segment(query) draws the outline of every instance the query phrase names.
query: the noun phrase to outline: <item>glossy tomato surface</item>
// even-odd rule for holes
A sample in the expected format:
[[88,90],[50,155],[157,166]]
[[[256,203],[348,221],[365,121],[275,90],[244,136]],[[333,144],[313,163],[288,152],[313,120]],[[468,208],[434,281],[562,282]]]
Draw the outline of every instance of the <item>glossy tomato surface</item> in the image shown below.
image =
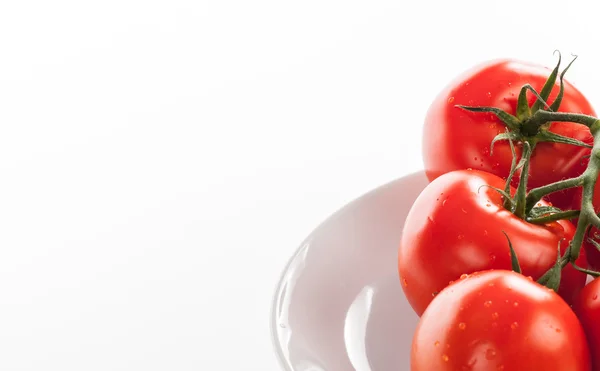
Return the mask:
[[[510,239],[518,257],[524,275],[538,279],[556,262],[559,242],[563,253],[574,235],[574,226],[568,221],[559,221],[540,226],[525,222],[504,208],[501,195],[490,187],[504,188],[504,180],[493,174],[480,171],[461,170],[445,174],[436,179],[425,188],[414,203],[406,219],[399,248],[398,263],[401,285],[409,302],[417,314],[421,315],[437,293],[462,274],[491,269],[511,269],[510,249],[504,231]],[[559,292],[567,302],[571,302],[574,296],[585,284],[586,276],[568,265],[563,271]],[[577,262],[581,267],[588,267],[583,253]]]
[[577,315],[582,324],[587,337],[592,359],[594,371],[600,371],[600,280],[596,279],[586,285],[577,297],[573,305],[573,309]]
[[496,270],[478,273],[465,277],[442,291],[431,304],[420,319],[413,341],[411,357],[411,371],[503,370],[508,371],[526,370],[531,371],[577,371],[590,370],[590,355],[584,332],[580,323],[571,308],[554,292],[516,273],[509,271]]
[[[498,107],[515,116],[518,95],[522,86],[529,83],[539,92],[552,71],[541,66],[512,60],[496,60],[481,64],[464,73],[452,82],[439,94],[430,107],[425,120],[423,140],[423,156],[426,174],[432,180],[449,171],[470,168],[484,170],[505,178],[509,173],[512,157],[509,145],[506,141],[496,143],[493,155],[489,153],[491,141],[497,134],[505,132],[505,126],[492,114],[468,112],[454,106],[458,105]],[[532,188],[581,174],[585,168],[582,158],[589,153],[589,149],[565,144],[547,143],[539,143],[535,149],[531,161],[530,174],[528,186]],[[592,106],[583,95],[570,83],[566,82],[564,97],[559,111],[581,113],[596,116]],[[589,129],[583,125],[571,123],[551,123],[550,130],[556,133],[590,143],[592,139]],[[551,199],[558,207],[565,207],[572,197],[572,192],[563,192],[552,195]],[[560,88],[557,81],[548,102],[553,102]],[[536,99],[530,94],[530,105]]]

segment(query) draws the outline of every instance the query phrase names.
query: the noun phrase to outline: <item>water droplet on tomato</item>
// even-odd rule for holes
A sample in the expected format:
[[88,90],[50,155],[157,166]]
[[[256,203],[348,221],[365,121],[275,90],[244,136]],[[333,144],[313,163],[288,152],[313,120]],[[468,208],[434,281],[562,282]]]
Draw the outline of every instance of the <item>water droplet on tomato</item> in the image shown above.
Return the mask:
[[497,322],[493,322],[492,324],[492,328],[497,328],[498,327],[498,323]]
[[490,99],[492,95],[491,92],[487,92],[487,95]]
[[402,282],[405,287],[409,286],[408,285],[407,280],[406,278],[402,278]]
[[556,327],[555,332],[559,333],[563,331],[562,330],[558,328],[557,329]]
[[446,199],[442,202],[442,206],[446,206],[445,205],[447,201],[447,199]]
[[442,359],[444,362],[448,362],[449,360],[449,359],[448,355],[444,354],[442,355]]
[[508,83],[509,88],[512,84],[511,82],[508,82]]
[[449,97],[448,99],[448,103],[451,103],[449,104],[453,103],[453,102],[455,98],[453,97]]
[[486,359],[491,360],[493,360],[496,356],[496,352],[495,350],[490,348],[486,350]]
[[[492,262],[496,260],[496,255],[492,254],[490,254],[489,257],[490,261],[492,261]],[[489,284],[492,285],[494,284]]]
[[496,162],[496,163],[493,164],[492,167],[493,168],[495,169],[499,167],[500,165],[500,164]]
[[471,171],[474,169],[471,168],[467,168],[467,171]]
[[515,308],[519,306],[519,303],[515,301],[513,304],[513,305]]
[[434,346],[437,347],[441,344],[440,343],[439,341],[435,341]]
[[491,204],[490,203],[486,203],[486,207],[491,207]]
[[473,370],[473,368],[476,363],[476,359],[472,359],[469,364],[465,365],[464,364],[461,368],[461,371],[469,371]]
[[489,301],[484,302],[484,306],[488,308],[491,307],[492,303],[492,301],[491,301],[487,300]]
[[479,159],[476,157],[474,157],[474,161],[477,161]]
[[466,328],[466,323],[462,322],[458,324],[458,328],[461,330],[465,330]]
[[592,300],[597,300],[598,296],[596,293],[594,296],[593,294]]
[[468,275],[466,274],[462,274],[460,277],[460,279],[464,280],[464,279],[468,278]]
[[531,281],[533,281],[533,280],[532,276],[527,276],[526,278]]
[[490,150],[489,149],[488,147],[484,147],[482,152],[483,152],[484,155],[489,155]]
[[511,329],[514,330],[516,330],[518,327],[519,326],[517,322],[513,322],[511,325]]
[[488,231],[486,230],[483,231],[485,237],[486,236],[488,235]]
[[465,214],[467,214],[467,211],[463,208],[461,208],[461,211]]
[[493,314],[492,312],[492,319],[498,319],[499,317],[499,316],[498,312],[494,312]]
[[464,239],[464,235],[460,234],[462,235],[458,235],[457,238],[460,240]]

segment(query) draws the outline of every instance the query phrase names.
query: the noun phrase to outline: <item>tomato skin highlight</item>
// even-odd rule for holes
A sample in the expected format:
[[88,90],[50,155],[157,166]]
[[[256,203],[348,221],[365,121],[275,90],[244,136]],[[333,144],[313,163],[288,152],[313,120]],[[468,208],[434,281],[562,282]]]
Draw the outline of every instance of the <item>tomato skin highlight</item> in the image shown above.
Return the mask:
[[552,291],[514,272],[497,270],[476,273],[460,280],[443,290],[434,300],[421,317],[413,339],[411,355],[411,371],[504,370],[582,371],[591,369],[590,353],[583,329],[575,314],[563,300]]
[[[565,251],[574,234],[574,227],[570,222],[562,220],[544,225],[535,225],[520,219],[504,208],[501,195],[489,187],[504,188],[504,180],[493,174],[480,171],[461,170],[445,174],[437,178],[424,189],[413,205],[406,219],[398,252],[398,268],[402,288],[409,302],[417,314],[421,315],[437,293],[462,275],[489,269],[511,269],[510,249],[504,231],[510,239],[520,263],[523,275],[537,279],[555,264],[560,242],[561,252]],[[559,293],[569,303],[585,284],[586,276],[569,265],[563,270]],[[577,261],[578,266],[587,267],[584,252]]]
[[600,280],[595,279],[583,288],[573,303],[573,309],[582,324],[587,337],[591,353],[593,367],[593,371],[600,371],[600,284]]
[[[467,112],[454,106],[458,105],[475,106],[490,106],[500,108],[515,116],[519,90],[526,84],[530,84],[539,92],[550,74],[550,70],[541,66],[513,60],[502,59],[483,63],[465,72],[449,84],[436,98],[428,110],[424,124],[423,147],[423,157],[425,170],[428,178],[432,180],[450,171],[470,168],[490,172],[504,178],[509,174],[512,157],[509,145],[506,141],[497,142],[491,156],[490,147],[492,139],[498,134],[505,132],[505,126],[493,114]],[[548,143],[539,143],[532,154],[528,187],[529,189],[579,175],[584,171],[586,165],[582,159],[590,153],[589,149],[566,144]],[[595,116],[595,112],[588,100],[572,85],[565,80],[564,96],[559,112],[582,113]],[[551,123],[550,131],[591,144],[593,140],[589,129],[583,125],[571,123]],[[563,208],[570,204],[573,194],[572,189],[551,195],[549,200],[559,207]],[[558,93],[559,85],[557,81],[547,103],[551,104]],[[528,94],[530,106],[536,98],[532,95]],[[520,156],[520,148],[516,149]]]

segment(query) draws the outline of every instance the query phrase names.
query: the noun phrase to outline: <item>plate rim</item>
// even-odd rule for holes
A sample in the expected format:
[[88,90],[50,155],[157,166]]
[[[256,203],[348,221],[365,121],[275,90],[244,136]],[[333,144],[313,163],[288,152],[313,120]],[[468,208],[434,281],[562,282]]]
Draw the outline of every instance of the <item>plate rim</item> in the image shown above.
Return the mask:
[[334,218],[339,214],[356,203],[368,197],[383,188],[387,187],[401,179],[422,175],[425,176],[425,171],[423,169],[411,172],[380,185],[364,193],[348,202],[335,211],[330,214],[313,228],[309,234],[304,238],[296,248],[280,272],[271,301],[269,317],[271,343],[279,364],[284,371],[295,371],[289,367],[285,357],[284,352],[278,337],[276,318],[277,306],[284,280],[288,272],[296,257],[300,254],[312,235],[324,225]]

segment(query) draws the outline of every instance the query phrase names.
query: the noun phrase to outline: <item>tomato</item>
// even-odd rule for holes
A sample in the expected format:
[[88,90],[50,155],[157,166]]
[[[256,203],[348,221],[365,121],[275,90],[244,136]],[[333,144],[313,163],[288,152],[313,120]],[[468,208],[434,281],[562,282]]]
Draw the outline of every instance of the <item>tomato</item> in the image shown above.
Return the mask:
[[[545,225],[534,225],[519,218],[503,207],[502,196],[490,187],[504,188],[504,180],[494,174],[473,170],[459,170],[442,175],[429,184],[422,192],[413,205],[406,219],[398,251],[398,268],[402,287],[407,298],[416,313],[421,315],[436,294],[454,280],[458,279],[462,274],[491,269],[511,269],[510,249],[504,231],[510,239],[520,262],[523,274],[538,280],[557,260],[559,242],[563,253],[574,235],[574,227],[570,222],[563,220]],[[571,302],[575,294],[585,285],[586,276],[569,265],[563,270],[559,293],[567,302]],[[588,267],[583,253],[576,262],[580,267]]]
[[571,371],[590,370],[590,353],[582,326],[569,306],[554,292],[512,271],[493,270],[473,274],[460,280],[442,291],[434,300],[420,319],[412,342],[411,371],[503,370],[507,371],[518,370]]
[[[493,106],[515,115],[518,95],[522,86],[529,83],[539,92],[550,74],[550,70],[541,66],[512,60],[496,60],[481,64],[464,73],[452,82],[439,94],[430,107],[427,113],[424,126],[423,147],[423,156],[426,175],[432,180],[450,171],[470,168],[483,170],[506,178],[510,170],[512,157],[509,145],[506,141],[497,142],[492,156],[490,150],[491,141],[497,134],[505,132],[505,126],[494,116],[488,113],[466,112],[455,105],[478,106]],[[589,149],[572,145],[543,142],[537,145],[532,156],[528,187],[533,188],[581,174],[586,169],[581,159],[590,153]],[[564,96],[559,111],[564,112],[582,113],[595,116],[593,108],[584,96],[571,83],[565,82]],[[557,122],[551,124],[550,131],[591,144],[592,138],[588,128],[580,124]],[[550,199],[556,206],[565,207],[573,196],[571,190],[551,195]],[[553,102],[559,90],[558,82],[553,89],[548,103]],[[531,105],[536,98],[529,94]]]
[[600,280],[596,279],[586,285],[577,297],[573,305],[573,309],[582,324],[587,337],[590,348],[594,371],[600,371],[600,321],[598,320],[600,317]]
[[[600,271],[600,251],[593,243],[588,241],[587,238],[584,241],[582,250],[585,251],[587,258],[589,267],[596,271]],[[588,238],[593,239],[596,243],[600,243],[600,232],[593,226],[588,234]]]

